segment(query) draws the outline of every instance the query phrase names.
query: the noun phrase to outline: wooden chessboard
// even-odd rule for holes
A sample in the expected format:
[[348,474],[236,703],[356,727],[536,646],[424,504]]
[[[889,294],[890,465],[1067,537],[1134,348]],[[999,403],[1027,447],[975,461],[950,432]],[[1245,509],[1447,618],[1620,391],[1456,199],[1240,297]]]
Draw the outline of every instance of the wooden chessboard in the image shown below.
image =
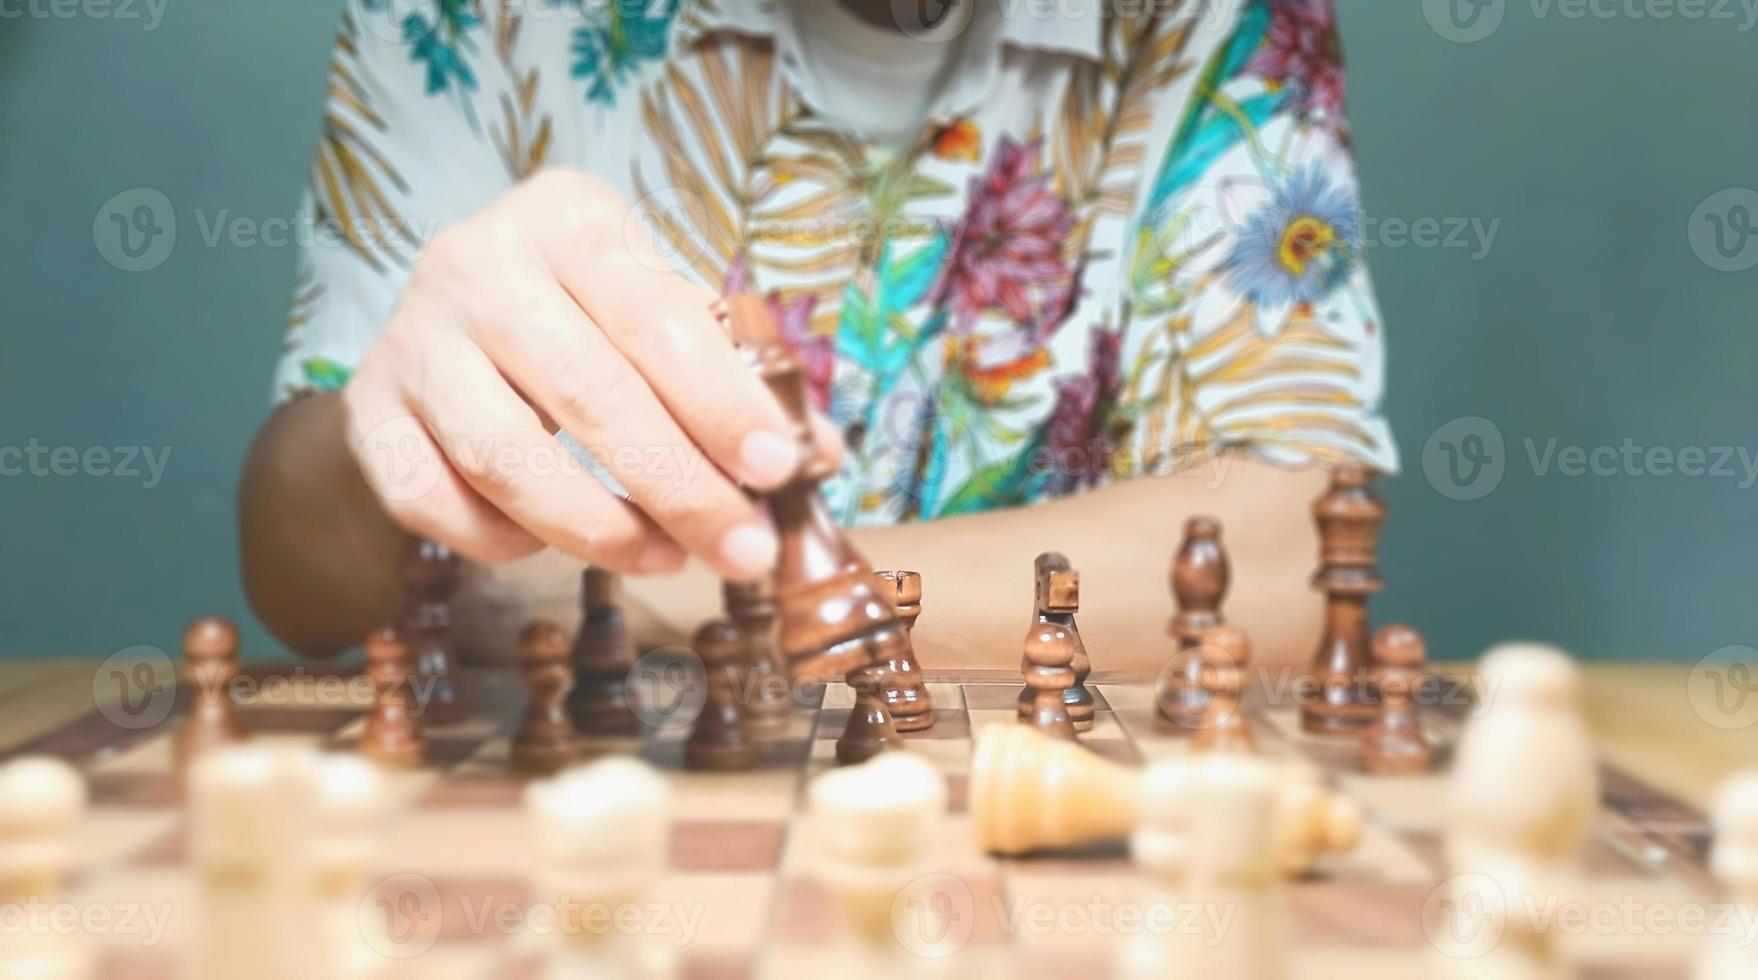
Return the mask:
[[[667,772],[675,790],[669,869],[648,898],[652,938],[684,977],[831,976],[846,935],[816,879],[802,804],[805,781],[834,765],[833,745],[852,699],[847,688],[834,685],[815,708],[797,710],[787,737],[770,744],[757,771],[714,775],[681,770],[683,729],[592,742],[593,755],[634,751]],[[390,779],[398,813],[378,867],[387,904],[421,953],[397,964],[392,976],[469,977],[535,975],[545,967],[544,945],[508,916],[531,903],[529,837],[519,803],[524,781],[508,773],[509,739],[522,694],[511,672],[469,675],[470,720],[432,731],[430,765]],[[1121,845],[998,861],[972,847],[966,796],[973,732],[986,724],[1012,723],[1018,675],[999,670],[930,675],[937,722],[906,741],[947,773],[953,812],[935,846],[936,888],[955,914],[958,976],[1107,976],[1144,884]],[[1363,776],[1346,747],[1300,734],[1294,707],[1271,705],[1260,690],[1252,703],[1259,739],[1269,755],[1303,756],[1324,768],[1369,817],[1360,849],[1289,885],[1297,977],[1363,979],[1433,975],[1436,953],[1423,923],[1441,894],[1445,775],[1398,779]],[[105,977],[172,977],[195,936],[196,886],[170,762],[177,712],[146,725],[106,704],[9,749],[6,756],[46,752],[69,759],[89,775],[93,806],[77,840],[80,863],[67,898],[81,907],[158,910],[169,916],[162,942],[149,946],[137,935],[101,935]],[[1608,765],[1601,819],[1588,860],[1592,900],[1670,909],[1710,900],[1703,864],[1707,833],[1702,814]],[[352,674],[336,666],[252,667],[239,715],[259,740],[346,749],[359,732],[368,695]],[[1090,684],[1098,699],[1096,726],[1082,741],[1103,756],[1133,763],[1187,751],[1187,741],[1157,730],[1150,687],[1097,673]],[[1582,935],[1569,940],[1593,977],[1684,977],[1694,938],[1679,936]],[[1465,706],[1424,716],[1438,743],[1450,742]]]

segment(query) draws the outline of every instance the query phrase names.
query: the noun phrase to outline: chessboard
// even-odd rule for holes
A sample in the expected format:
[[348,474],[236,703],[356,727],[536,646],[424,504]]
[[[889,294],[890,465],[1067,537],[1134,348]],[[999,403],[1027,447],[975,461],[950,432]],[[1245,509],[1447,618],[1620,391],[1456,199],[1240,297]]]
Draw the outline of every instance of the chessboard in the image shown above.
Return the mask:
[[[849,938],[822,883],[804,807],[810,781],[837,767],[835,744],[855,696],[834,683],[792,711],[784,732],[764,742],[756,766],[741,772],[690,771],[682,761],[687,729],[660,724],[635,737],[589,737],[582,759],[635,754],[661,772],[671,791],[666,867],[642,898],[644,938],[667,974],[689,977],[833,977]],[[511,743],[526,695],[515,673],[462,671],[458,676],[467,712],[452,724],[429,726],[427,764],[387,774],[392,815],[383,846],[371,858],[372,891],[360,904],[393,917],[384,976],[536,977],[549,971],[543,938],[522,916],[535,900],[531,833],[520,803],[529,781],[510,768]],[[975,845],[969,796],[974,737],[988,725],[1016,725],[1020,674],[999,670],[926,675],[934,706],[933,726],[901,737],[945,776],[950,804],[930,846],[925,883],[944,932],[914,970],[963,976],[1103,977],[1140,919],[1143,880],[1122,840],[1009,858],[985,854]],[[1362,773],[1355,743],[1304,734],[1287,692],[1258,688],[1246,700],[1262,755],[1311,763],[1366,816],[1359,845],[1287,884],[1294,976],[1356,980],[1415,977],[1435,972],[1437,909],[1443,900],[1446,755],[1470,707],[1464,696],[1425,710],[1421,721],[1441,754],[1433,773],[1389,778]],[[172,755],[189,691],[159,682],[177,693],[169,711],[103,698],[90,713],[47,730],[0,756],[52,755],[71,762],[87,779],[91,804],[77,831],[64,899],[74,908],[106,911],[109,926],[95,935],[102,977],[176,977],[199,938],[199,888]],[[1595,900],[1677,910],[1711,900],[1705,861],[1709,833],[1702,814],[1613,767],[1602,766],[1603,798],[1585,865]],[[338,665],[248,665],[233,688],[238,717],[255,743],[352,752],[373,697],[355,672]],[[1079,742],[1101,758],[1133,767],[1190,752],[1190,738],[1168,733],[1157,718],[1151,683],[1093,672],[1094,724]],[[1569,939],[1588,977],[1684,977],[1692,954],[1689,937],[1583,934]],[[131,914],[163,928],[121,928]]]

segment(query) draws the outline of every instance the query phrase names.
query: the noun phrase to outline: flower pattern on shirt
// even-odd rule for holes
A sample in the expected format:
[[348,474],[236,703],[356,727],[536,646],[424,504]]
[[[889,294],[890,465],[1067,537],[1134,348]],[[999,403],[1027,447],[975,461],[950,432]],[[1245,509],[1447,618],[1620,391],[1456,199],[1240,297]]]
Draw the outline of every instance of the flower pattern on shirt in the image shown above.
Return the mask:
[[1343,107],[1343,65],[1331,0],[1243,0],[1157,4],[1093,17],[1091,45],[1047,55],[1038,45],[1059,43],[1005,31],[990,98],[927,122],[907,147],[873,146],[838,126],[803,99],[764,4],[618,0],[607,7],[557,0],[542,20],[489,0],[429,0],[427,49],[405,48],[416,74],[398,65],[382,32],[359,28],[379,0],[352,0],[332,66],[331,96],[310,194],[321,218],[342,228],[339,247],[306,249],[282,386],[288,391],[337,387],[383,321],[430,226],[462,218],[543,165],[577,165],[621,185],[678,266],[716,290],[763,294],[803,361],[812,398],[842,430],[850,448],[843,472],[826,489],[838,515],[852,524],[943,517],[1059,496],[1120,477],[1176,471],[1211,453],[1238,451],[1292,466],[1353,460],[1390,470],[1397,458],[1379,408],[1384,343],[1364,259]]

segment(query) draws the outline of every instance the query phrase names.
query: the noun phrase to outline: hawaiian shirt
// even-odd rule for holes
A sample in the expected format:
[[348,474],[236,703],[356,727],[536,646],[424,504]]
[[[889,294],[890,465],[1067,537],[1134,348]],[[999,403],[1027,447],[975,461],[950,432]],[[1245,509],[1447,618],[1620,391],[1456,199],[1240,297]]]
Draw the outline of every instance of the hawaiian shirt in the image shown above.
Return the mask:
[[1381,408],[1384,336],[1368,274],[1344,102],[1345,78],[1332,0],[1161,0],[1137,4],[1007,3],[910,145],[874,146],[814,109],[811,80],[799,68],[797,7],[768,0],[349,0],[337,42],[308,207],[323,229],[302,251],[279,394],[339,387],[387,319],[424,241],[546,165],[583,168],[620,188],[684,270],[715,290],[765,295],[805,366],[811,396],[847,437],[846,467],[825,488],[837,517],[851,525],[944,517],[1052,498],[1123,477],[1188,470],[1227,450],[1290,466],[1355,461],[1389,472],[1398,460]]

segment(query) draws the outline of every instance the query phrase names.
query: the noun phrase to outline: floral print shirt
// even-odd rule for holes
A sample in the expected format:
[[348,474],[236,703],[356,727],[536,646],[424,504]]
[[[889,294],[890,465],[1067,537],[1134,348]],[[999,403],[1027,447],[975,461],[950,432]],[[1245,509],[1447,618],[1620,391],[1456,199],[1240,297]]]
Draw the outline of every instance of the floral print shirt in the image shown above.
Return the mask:
[[765,294],[806,366],[812,395],[848,438],[846,468],[826,489],[837,515],[850,524],[937,518],[1050,498],[1119,478],[1181,470],[1228,450],[1291,466],[1353,461],[1392,471],[1398,462],[1380,407],[1384,337],[1366,267],[1333,0],[1165,0],[1144,4],[1011,6],[977,37],[938,110],[906,147],[871,145],[813,110],[811,79],[796,68],[800,25],[774,0],[349,0],[336,48],[309,206],[330,234],[303,248],[279,393],[339,387],[387,318],[425,240],[545,165],[580,167],[618,185],[687,272],[717,290]]

